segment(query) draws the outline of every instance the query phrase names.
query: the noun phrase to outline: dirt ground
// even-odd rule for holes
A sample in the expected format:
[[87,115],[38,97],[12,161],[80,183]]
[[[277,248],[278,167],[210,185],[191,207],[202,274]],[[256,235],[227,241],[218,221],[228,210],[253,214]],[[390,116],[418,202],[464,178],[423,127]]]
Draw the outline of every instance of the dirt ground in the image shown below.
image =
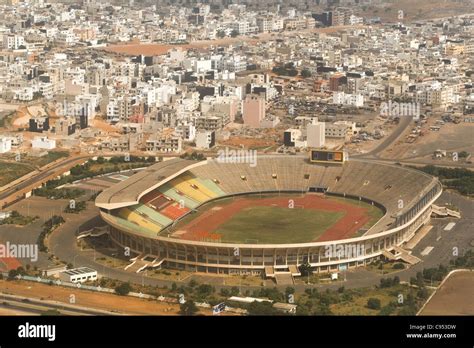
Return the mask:
[[178,315],[179,309],[179,305],[160,302],[129,297],[121,297],[111,294],[104,294],[72,288],[61,287],[22,281],[10,281],[0,280],[0,288],[2,292],[22,296],[40,299],[40,298],[62,302],[69,304],[70,295],[75,294],[76,305],[92,308],[100,309],[108,311],[118,311],[121,313],[132,315]]
[[222,145],[226,145],[234,147],[239,147],[243,145],[245,149],[246,148],[251,149],[256,147],[260,147],[273,146],[277,143],[271,140],[261,139],[248,138],[238,137],[233,137],[228,140],[219,142]]
[[419,20],[425,20],[435,18],[442,18],[450,16],[459,15],[472,12],[472,2],[470,5],[468,1],[463,3],[459,1],[449,0],[398,0],[389,4],[384,3],[384,8],[376,6],[366,6],[367,10],[363,14],[367,17],[380,17],[383,22],[398,22],[398,10],[404,10],[404,21]]
[[[408,127],[404,135],[400,137],[398,141],[384,151],[381,157],[396,159],[410,159],[431,160],[435,150],[440,149],[450,152],[455,151],[459,152],[464,151],[474,153],[474,145],[472,141],[472,135],[474,131],[474,124],[470,123],[463,123],[457,124],[451,123],[447,123],[441,126],[439,131],[430,131],[429,127],[436,124],[436,119],[428,119],[428,123],[421,128],[425,133],[413,143],[408,143],[404,141],[406,134],[410,133],[412,126]],[[443,162],[452,163],[452,158],[448,157],[443,159],[437,160],[434,162]]]
[[264,33],[253,36],[243,36],[234,38],[228,37],[220,39],[210,40],[203,40],[197,41],[187,44],[178,45],[158,44],[142,44],[135,42],[137,41],[121,44],[111,45],[104,49],[105,51],[130,55],[166,55],[170,49],[177,48],[181,48],[185,50],[192,49],[205,49],[212,45],[217,46],[226,46],[234,44],[239,44],[246,42],[251,45],[256,45],[258,42],[268,40],[275,40],[282,37],[291,37],[306,32],[332,33],[350,27],[348,26],[341,26],[339,27],[309,29],[296,32],[297,31],[290,31],[282,33]]
[[[366,209],[361,207],[314,195],[307,195],[303,197],[292,197],[296,206],[304,206],[305,209],[310,209],[334,212],[345,212],[344,216],[318,238],[317,241],[325,241],[349,238],[355,234],[357,230],[366,224],[370,219]],[[270,197],[272,198],[253,199],[239,198],[229,204],[221,206],[218,211],[211,209],[207,211],[186,225],[179,229],[183,231],[180,237],[184,239],[193,240],[199,240],[203,238],[202,231],[209,231],[206,237],[211,238],[219,238],[214,234],[209,232],[215,231],[217,228],[236,214],[246,208],[254,206],[269,206],[288,207],[288,197]]]
[[46,115],[46,111],[44,109],[41,105],[35,105],[29,106],[23,105],[18,108],[16,114],[14,118],[13,125],[15,127],[22,127],[28,125],[29,119],[33,116],[37,116],[39,115],[44,116]]
[[100,130],[113,133],[119,133],[120,131],[119,129],[115,127],[104,121],[97,119],[95,119],[91,121],[91,126],[95,128],[99,128]]
[[440,287],[436,293],[431,299],[423,310],[419,315],[474,315],[474,301],[472,301],[474,292],[474,272],[465,271],[452,274],[444,284]]
[[33,315],[33,316],[38,314],[33,314],[29,312],[23,311],[17,309],[13,309],[3,308],[0,307],[0,316],[22,316],[29,315],[27,316]]

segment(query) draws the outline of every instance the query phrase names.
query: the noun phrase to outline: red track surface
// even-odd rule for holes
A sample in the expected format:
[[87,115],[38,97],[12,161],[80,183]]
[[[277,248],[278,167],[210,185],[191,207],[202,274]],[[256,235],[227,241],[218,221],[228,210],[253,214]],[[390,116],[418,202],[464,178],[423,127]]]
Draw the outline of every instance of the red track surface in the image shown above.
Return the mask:
[[222,205],[219,210],[209,210],[198,217],[182,228],[186,232],[180,236],[182,239],[191,240],[216,239],[217,235],[212,232],[217,230],[220,225],[227,221],[234,215],[245,208],[255,206],[269,206],[288,207],[289,199],[293,199],[296,209],[304,205],[304,209],[309,209],[333,212],[345,212],[344,216],[320,236],[316,241],[326,241],[343,239],[352,237],[360,227],[364,226],[370,219],[367,213],[367,209],[355,205],[316,195],[309,194],[302,197],[277,197],[257,199],[237,198],[229,204]]
[[11,258],[0,258],[0,270],[3,271],[8,271],[13,269],[17,269],[19,267],[23,265],[15,258],[9,257]]

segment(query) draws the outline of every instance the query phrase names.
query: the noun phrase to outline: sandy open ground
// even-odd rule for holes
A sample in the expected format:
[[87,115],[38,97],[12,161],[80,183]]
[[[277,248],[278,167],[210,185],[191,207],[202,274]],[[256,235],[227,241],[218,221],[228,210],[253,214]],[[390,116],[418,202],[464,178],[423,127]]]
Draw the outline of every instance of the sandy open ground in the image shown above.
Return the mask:
[[135,315],[177,315],[179,310],[179,305],[160,302],[129,297],[120,296],[112,294],[104,294],[82,290],[22,281],[10,281],[0,280],[0,288],[2,292],[22,296],[40,299],[52,300],[62,302],[69,304],[70,294],[75,295],[76,305],[110,311],[117,311],[121,313]]
[[16,104],[6,103],[0,103],[0,112],[3,111],[17,110],[18,109],[20,105]]
[[402,10],[404,15],[404,21],[421,20],[426,20],[436,18],[443,18],[451,16],[460,15],[472,12],[472,3],[452,0],[396,0],[398,1],[387,2],[383,2],[384,7],[378,6],[364,6],[368,9],[363,13],[367,17],[380,17],[383,22],[398,22],[398,10]]
[[474,272],[465,271],[467,272],[461,272],[453,273],[437,291],[425,307],[420,315],[474,315],[474,303],[473,299],[474,289]]

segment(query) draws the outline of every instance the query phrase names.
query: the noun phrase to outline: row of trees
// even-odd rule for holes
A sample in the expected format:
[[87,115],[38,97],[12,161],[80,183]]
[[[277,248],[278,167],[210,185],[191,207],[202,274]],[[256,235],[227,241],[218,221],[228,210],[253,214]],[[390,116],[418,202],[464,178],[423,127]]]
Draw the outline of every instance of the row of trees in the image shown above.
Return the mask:
[[30,217],[32,216],[25,216],[21,215],[18,211],[14,210],[13,210],[10,215],[10,216],[0,220],[0,225],[4,225],[8,224],[19,225],[23,226],[31,223],[39,218],[38,216]]
[[419,169],[422,171],[431,175],[439,177],[445,186],[456,190],[462,194],[466,195],[470,195],[474,194],[474,172],[470,170],[463,168],[446,168],[429,165]]
[[199,153],[194,151],[191,153],[185,153],[180,156],[180,158],[185,159],[200,161],[204,160],[205,158],[205,156],[201,153]]
[[33,195],[44,197],[51,199],[74,199],[79,197],[83,195],[85,191],[80,189],[64,188],[60,190],[50,187],[44,186],[33,190]]
[[54,215],[48,220],[43,224],[41,233],[39,235],[37,241],[37,243],[39,247],[39,251],[45,252],[49,251],[48,250],[44,243],[46,236],[48,235],[64,222],[65,222],[64,218],[62,216]]
[[76,213],[76,214],[86,209],[86,202],[84,201],[77,201],[72,207],[69,203],[64,210],[65,213]]
[[[293,77],[298,75],[298,71],[294,65],[295,64],[291,62],[283,65],[275,66],[272,70],[272,72],[280,76],[291,76]],[[304,78],[308,78],[312,76],[311,72],[309,69],[305,68],[301,70],[300,75]]]

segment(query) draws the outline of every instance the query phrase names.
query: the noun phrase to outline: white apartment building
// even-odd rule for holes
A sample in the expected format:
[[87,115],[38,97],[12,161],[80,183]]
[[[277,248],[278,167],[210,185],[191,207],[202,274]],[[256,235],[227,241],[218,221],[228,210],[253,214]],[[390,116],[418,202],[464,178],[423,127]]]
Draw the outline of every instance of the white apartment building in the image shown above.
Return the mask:
[[56,39],[55,40],[58,45],[65,46],[70,46],[74,44],[78,41],[75,35],[72,30],[63,30],[56,35]]
[[273,19],[270,17],[258,17],[256,21],[259,32],[264,32],[262,33],[268,32],[274,30],[273,27]]
[[192,65],[193,71],[197,73],[203,73],[208,71],[212,69],[212,64],[210,59],[202,59],[198,60],[194,59],[191,61]]
[[0,135],[0,141],[9,141],[11,145],[10,148],[20,146],[23,142],[23,134],[21,133],[15,133],[13,134],[8,134]]
[[270,31],[276,31],[283,30],[284,26],[284,22],[283,18],[269,17],[267,16],[257,17],[257,23],[258,31],[262,33],[266,33]]
[[2,137],[0,137],[0,154],[2,154],[11,151],[12,146],[12,142],[10,138]]
[[162,84],[158,87],[155,87],[154,90],[149,92],[148,96],[153,93],[154,103],[149,103],[149,105],[152,105],[161,106],[170,102],[172,96],[177,94],[176,93],[176,83],[173,81],[165,81],[167,82]]
[[348,21],[349,25],[356,25],[363,24],[363,17],[359,17],[354,15],[350,15]]
[[121,121],[128,121],[131,116],[133,111],[132,107],[137,104],[138,101],[136,97],[121,96],[119,97],[109,99],[109,103],[107,105],[107,121],[114,123]]
[[230,26],[231,30],[234,30],[238,32],[240,36],[241,35],[246,35],[249,31],[250,24],[248,21],[244,20],[240,21],[232,22]]
[[345,121],[339,121],[332,123],[325,123],[325,137],[334,138],[345,138],[357,134],[358,130],[356,126],[355,122]]
[[15,91],[15,99],[22,101],[29,101],[33,100],[35,89],[34,89],[31,87],[26,87]]
[[51,150],[55,148],[56,148],[56,140],[52,139],[48,139],[48,137],[35,137],[32,141],[32,148],[35,149],[40,149]]
[[93,281],[97,279],[97,271],[87,267],[78,267],[80,268],[76,268],[64,271],[65,272],[60,272],[59,275],[60,280],[67,282],[78,283],[82,283],[88,281]]
[[40,82],[38,88],[39,86],[39,92],[41,92],[42,96],[45,98],[49,99],[53,98],[55,90],[54,86],[52,83],[48,83]]
[[205,131],[201,130],[197,132],[196,137],[196,147],[202,149],[207,149],[212,148],[215,144],[215,132],[213,131]]
[[20,48],[20,46],[25,46],[25,41],[23,36],[17,35],[4,35],[3,38],[3,47],[7,49],[15,49],[15,50]]
[[323,122],[313,121],[313,122],[307,125],[306,130],[307,142],[307,146],[310,147],[319,148],[325,146],[325,123]]
[[224,60],[224,64],[223,68],[228,70],[232,72],[236,72],[245,71],[247,68],[247,61],[246,57],[237,55],[228,58]]
[[334,93],[333,94],[333,103],[339,105],[348,105],[352,106],[361,107],[364,105],[364,99],[363,95],[359,94],[347,94],[343,92],[336,92]]
[[416,102],[426,105],[445,107],[453,103],[455,99],[454,89],[453,86],[432,86],[420,91],[417,91],[415,95]]
[[280,31],[284,29],[284,20],[281,18],[275,18],[273,21],[272,26],[272,30],[275,31]]

